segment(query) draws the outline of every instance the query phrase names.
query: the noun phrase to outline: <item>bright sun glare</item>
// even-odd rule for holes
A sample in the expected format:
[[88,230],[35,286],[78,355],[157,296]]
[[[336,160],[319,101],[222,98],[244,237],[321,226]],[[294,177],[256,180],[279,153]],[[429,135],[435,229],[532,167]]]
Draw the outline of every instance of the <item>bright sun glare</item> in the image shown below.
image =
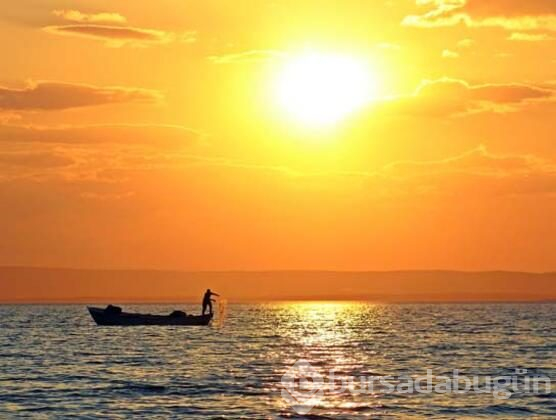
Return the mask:
[[276,86],[276,96],[279,106],[284,109],[289,116],[295,120],[306,125],[317,127],[333,125],[369,102],[376,93],[376,82],[370,70],[364,61],[347,55],[327,53],[307,53],[293,58],[287,61],[279,74]]

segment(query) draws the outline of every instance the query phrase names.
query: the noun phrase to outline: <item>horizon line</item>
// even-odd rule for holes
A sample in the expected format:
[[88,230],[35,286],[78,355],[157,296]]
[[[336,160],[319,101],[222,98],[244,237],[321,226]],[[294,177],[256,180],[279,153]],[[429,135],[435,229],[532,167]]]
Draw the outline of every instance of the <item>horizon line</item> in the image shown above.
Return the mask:
[[[545,298],[533,295],[528,299],[524,297],[513,299],[509,296],[500,295],[499,298],[491,296],[481,300],[479,296],[459,299],[455,298],[449,299],[429,297],[429,298],[405,300],[399,296],[397,298],[388,299],[377,297],[358,297],[340,296],[336,297],[328,296],[321,296],[307,297],[297,296],[270,298],[238,298],[226,300],[227,304],[270,303],[332,302],[339,303],[343,302],[350,303],[389,304],[479,304],[487,303],[510,304],[551,304],[556,303],[556,296]],[[8,300],[0,300],[0,305],[63,305],[67,304],[80,305],[98,304],[112,302],[120,304],[199,304],[199,299],[190,297],[164,297],[151,299],[143,298],[92,297],[82,296],[84,297],[42,299],[28,298]]]
[[539,275],[552,274],[556,274],[556,269],[545,271],[535,271],[504,269],[459,269],[437,268],[383,269],[301,269],[291,268],[269,269],[185,269],[163,268],[86,268],[74,267],[19,265],[0,265],[0,269],[18,269],[51,270],[84,271],[127,271],[160,272],[199,273],[280,273],[297,272],[310,273],[314,272],[323,273],[395,273],[418,272],[449,273],[464,273],[468,274],[481,273],[503,273],[526,274]]

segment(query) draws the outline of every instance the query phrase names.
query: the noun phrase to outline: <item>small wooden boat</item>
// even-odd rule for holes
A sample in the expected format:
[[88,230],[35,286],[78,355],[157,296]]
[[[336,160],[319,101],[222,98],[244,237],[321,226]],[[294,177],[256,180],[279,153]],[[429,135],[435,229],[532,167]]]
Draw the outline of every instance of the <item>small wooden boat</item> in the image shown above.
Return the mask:
[[201,315],[196,316],[192,315],[188,315],[181,311],[175,311],[169,315],[157,315],[133,313],[128,313],[124,312],[118,307],[110,305],[105,309],[93,307],[88,307],[89,312],[97,325],[106,326],[143,326],[147,325],[160,326],[207,326],[213,318],[213,314]]

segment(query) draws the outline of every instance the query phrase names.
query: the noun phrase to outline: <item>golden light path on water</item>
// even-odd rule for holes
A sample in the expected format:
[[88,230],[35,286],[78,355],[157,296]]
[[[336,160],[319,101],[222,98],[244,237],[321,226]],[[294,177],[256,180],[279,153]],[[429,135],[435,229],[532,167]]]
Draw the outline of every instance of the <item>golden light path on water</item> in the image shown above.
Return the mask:
[[[501,330],[494,333],[488,329],[497,326],[500,320],[475,318],[479,325],[468,321],[478,315],[472,313],[474,305],[390,305],[350,302],[295,302],[283,304],[276,309],[284,312],[285,324],[278,323],[277,334],[290,340],[289,348],[280,351],[286,368],[300,359],[309,362],[312,372],[316,371],[327,382],[331,377],[335,384],[330,388],[322,388],[322,383],[315,383],[313,379],[305,380],[305,372],[301,376],[305,381],[306,391],[315,396],[301,399],[298,407],[309,406],[311,413],[337,417],[355,415],[362,417],[386,414],[394,407],[405,411],[404,418],[424,418],[426,414],[420,414],[423,401],[449,412],[454,404],[462,403],[462,396],[455,402],[454,395],[434,394],[419,395],[414,392],[393,393],[377,380],[386,376],[391,384],[403,390],[407,377],[410,382],[426,376],[426,369],[431,368],[438,375],[451,375],[455,368],[467,373],[475,369],[476,375],[509,375],[512,366],[526,365],[527,361],[515,356],[516,352],[501,345]],[[478,410],[485,406],[495,406],[501,402],[488,393],[468,395],[465,404]],[[508,370],[493,371],[488,362],[503,355],[508,361]],[[281,398],[278,402],[282,410],[287,410],[292,403]],[[531,326],[531,319],[519,322],[523,333]],[[542,340],[528,338],[526,342],[542,346]],[[368,386],[370,378],[375,378],[372,388]],[[315,393],[321,388],[323,394]],[[482,308],[476,305],[480,314]]]
[[[369,357],[367,353],[364,358],[359,355],[360,350],[356,344],[358,339],[357,332],[361,326],[362,314],[367,323],[371,319],[379,320],[380,314],[380,306],[365,303],[343,302],[293,302],[285,304],[280,308],[286,312],[290,322],[277,332],[299,344],[304,349],[286,362],[291,365],[301,359],[308,362],[320,374],[324,375],[333,370],[335,379],[339,382],[352,376],[370,374],[365,368],[363,361]],[[304,404],[315,405],[322,409],[348,409],[355,410],[359,407],[368,408],[372,406],[368,401],[360,402],[348,401],[345,395],[333,395],[329,393],[321,397],[304,400]],[[282,399],[284,410],[288,405],[287,401]],[[319,388],[320,384],[313,384],[314,388]],[[375,406],[380,407],[380,403]]]

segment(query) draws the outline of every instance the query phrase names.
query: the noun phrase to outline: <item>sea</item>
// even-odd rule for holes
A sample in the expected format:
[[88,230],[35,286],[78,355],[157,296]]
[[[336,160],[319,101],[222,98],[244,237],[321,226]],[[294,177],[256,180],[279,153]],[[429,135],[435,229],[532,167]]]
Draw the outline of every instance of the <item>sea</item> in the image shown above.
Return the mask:
[[[0,305],[0,418],[62,419],[67,418],[180,418],[209,419],[219,418],[406,419],[493,419],[556,418],[556,304],[378,304],[362,302],[292,302],[241,304],[224,304],[217,309],[216,319],[210,327],[97,327],[89,315],[85,305]],[[124,305],[126,311],[169,314],[175,308],[198,314],[200,305],[173,304],[169,305]]]

